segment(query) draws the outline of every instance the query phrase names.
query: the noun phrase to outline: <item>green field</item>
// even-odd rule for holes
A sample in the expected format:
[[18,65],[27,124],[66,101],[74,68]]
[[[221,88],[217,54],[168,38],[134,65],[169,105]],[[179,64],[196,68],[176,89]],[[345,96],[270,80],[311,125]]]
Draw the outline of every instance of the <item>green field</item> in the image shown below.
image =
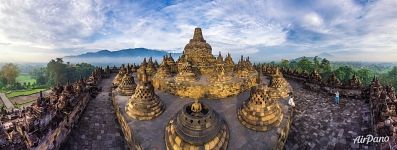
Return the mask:
[[15,107],[18,108],[26,107],[31,105],[35,102],[36,102],[35,98],[34,100],[30,100],[20,104],[14,104]]
[[19,96],[25,96],[37,93],[41,91],[45,91],[47,89],[31,89],[29,90],[23,90],[17,91],[13,91],[10,93],[6,93],[6,96],[9,98],[11,98]]
[[16,79],[16,81],[22,84],[23,84],[25,81],[27,85],[28,83],[29,81],[31,85],[32,84],[36,82],[36,80],[32,78],[29,74],[20,74]]

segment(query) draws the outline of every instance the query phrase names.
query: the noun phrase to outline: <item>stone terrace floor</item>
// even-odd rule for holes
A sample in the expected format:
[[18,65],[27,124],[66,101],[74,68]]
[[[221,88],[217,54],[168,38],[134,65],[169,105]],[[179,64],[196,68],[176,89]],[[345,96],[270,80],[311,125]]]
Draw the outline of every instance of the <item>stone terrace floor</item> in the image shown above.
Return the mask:
[[[238,95],[219,100],[209,99],[200,99],[201,102],[211,107],[227,122],[230,133],[230,137],[228,145],[228,150],[241,150],[272,149],[276,147],[277,140],[278,136],[277,129],[273,129],[266,132],[257,132],[244,127],[237,118],[237,107],[241,106],[242,102],[249,98],[249,90]],[[154,119],[149,121],[139,121],[129,118],[125,113],[125,107],[129,96],[116,96],[116,102],[120,109],[128,124],[132,128],[132,132],[136,141],[145,149],[152,150],[152,149],[159,150],[165,149],[164,135],[166,126],[170,119],[186,104],[192,101],[192,100],[186,98],[182,98],[160,91],[156,91],[156,94],[159,95],[162,100],[166,105],[165,111],[161,115]],[[279,100],[284,113],[288,112],[287,100]],[[289,116],[284,114],[284,117],[280,127],[285,127]]]
[[66,150],[94,150],[121,150],[128,149],[128,146],[124,143],[124,139],[119,125],[116,118],[113,106],[108,94],[111,90],[111,84],[113,77],[107,79],[103,79],[100,85],[102,88],[102,92],[94,99],[89,102],[78,123],[72,130],[70,134],[68,139],[61,149]]
[[359,136],[365,136],[370,133],[370,119],[369,104],[365,103],[364,100],[358,99],[353,99],[341,98],[339,105],[335,104],[333,96],[309,91],[302,88],[302,84],[293,81],[289,81],[294,90],[296,107],[289,136],[286,143],[285,149],[289,150],[302,149],[314,149],[318,150],[323,149],[373,149],[373,147],[369,145],[364,145],[354,144],[353,139]]
[[[341,103],[337,106],[333,100],[333,96],[309,91],[302,88],[302,84],[293,81],[289,81],[294,90],[296,107],[289,136],[285,145],[285,149],[356,149],[374,149],[369,145],[363,145],[353,144],[353,139],[358,136],[369,134],[369,105],[362,100],[341,98]],[[113,108],[108,96],[111,84],[111,79],[104,79],[101,84],[103,91],[99,94],[97,98],[90,101],[78,124],[72,131],[68,140],[61,149],[127,149],[123,139],[121,131],[115,117]],[[208,104],[214,107],[225,107],[225,109],[217,110],[224,119],[229,120],[231,115],[223,115],[222,110],[228,110],[227,114],[235,114],[235,108],[229,106],[223,101],[210,101],[204,100]],[[240,128],[239,124],[236,120],[234,123],[229,122],[229,127],[232,134],[236,134],[236,128]],[[232,148],[236,140],[247,140],[245,136],[240,136],[240,139],[230,139],[229,148]],[[240,95],[238,99],[245,99],[249,96],[245,93]],[[163,133],[158,133],[162,139]],[[171,108],[176,112],[178,108]],[[170,109],[169,103],[166,109]],[[189,101],[182,101],[183,104]],[[247,148],[249,141],[246,146],[242,146]],[[163,119],[164,122],[168,119]],[[237,133],[241,135],[245,134]]]

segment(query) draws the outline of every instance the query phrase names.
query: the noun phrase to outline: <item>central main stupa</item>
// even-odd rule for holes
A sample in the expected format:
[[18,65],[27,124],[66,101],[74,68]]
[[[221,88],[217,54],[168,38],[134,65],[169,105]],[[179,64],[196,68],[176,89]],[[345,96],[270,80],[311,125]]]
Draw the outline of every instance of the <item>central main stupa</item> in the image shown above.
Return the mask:
[[215,58],[212,54],[212,49],[210,45],[204,40],[202,33],[201,28],[196,28],[194,32],[194,34],[193,39],[190,39],[189,43],[185,46],[184,51],[184,52],[181,58],[187,58],[188,61],[195,67],[197,67],[198,71],[202,74],[210,74],[212,70],[213,71],[214,67],[213,63],[214,63],[216,59]]
[[[193,37],[186,46],[181,56],[175,62],[171,55],[164,56],[160,64],[151,58],[143,60],[138,69],[129,65],[120,67],[119,72],[113,83],[117,88],[112,94],[114,104],[118,120],[122,128],[123,134],[131,149],[151,149],[186,150],[190,149],[199,150],[253,149],[283,149],[290,127],[292,113],[285,98],[289,92],[290,86],[278,69],[272,72],[269,85],[261,84],[262,68],[258,73],[248,58],[242,56],[235,64],[230,54],[224,56],[220,53],[214,57],[211,46],[204,40],[201,28],[195,28]],[[249,97],[242,104],[238,104],[246,94],[247,89],[252,89]],[[209,102],[215,99],[222,99],[223,103]],[[188,99],[194,99],[194,102],[187,102]],[[130,70],[134,72],[133,76],[129,74]],[[136,85],[135,91],[130,90]],[[199,99],[203,99],[202,103]]]
[[161,71],[157,71],[155,75],[151,78],[155,87],[155,88],[183,97],[191,97],[191,91],[197,90],[201,89],[205,91],[204,98],[213,98],[217,99],[232,96],[248,89],[253,86],[257,85],[256,80],[257,72],[252,65],[248,58],[243,58],[235,65],[230,54],[229,54],[224,58],[220,53],[216,58],[212,53],[212,48],[204,39],[201,28],[195,28],[193,37],[185,47],[183,52],[179,59],[175,62],[171,55],[164,57],[160,67]]

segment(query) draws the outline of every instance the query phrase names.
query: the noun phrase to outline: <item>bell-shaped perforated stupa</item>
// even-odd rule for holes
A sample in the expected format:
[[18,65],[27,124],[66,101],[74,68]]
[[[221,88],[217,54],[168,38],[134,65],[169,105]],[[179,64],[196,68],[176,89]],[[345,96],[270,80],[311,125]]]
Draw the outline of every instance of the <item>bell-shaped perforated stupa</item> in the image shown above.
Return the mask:
[[334,87],[339,87],[341,84],[340,80],[336,77],[335,73],[334,73],[329,77],[328,81],[327,81],[329,86]]
[[126,69],[124,65],[124,63],[120,68],[119,72],[118,73],[114,79],[112,83],[116,86],[117,86],[121,83],[123,78],[126,73]]
[[352,78],[350,79],[347,86],[351,87],[352,88],[359,88],[363,85],[362,84],[360,80],[356,75],[357,74],[353,74]]
[[126,107],[126,111],[127,115],[135,119],[140,120],[149,120],[154,118],[160,115],[165,109],[165,105],[161,100],[158,95],[155,94],[153,85],[152,85],[151,81],[148,81],[148,78],[145,70],[142,73],[142,79],[138,84],[134,94],[131,96]]
[[218,74],[216,74],[210,78],[209,79],[210,82],[213,83],[212,85],[208,87],[208,91],[207,95],[211,97],[215,97],[219,96],[222,97],[226,97],[232,95],[236,95],[240,92],[241,88],[241,84],[234,82],[233,78],[230,74],[226,73],[224,68],[222,64],[221,66],[218,66]]
[[254,87],[251,89],[251,93],[250,98],[244,101],[242,106],[238,110],[238,118],[243,125],[248,128],[257,131],[267,131],[275,127],[279,126],[283,117],[282,110],[277,101],[273,99],[268,95],[269,89],[263,85],[259,85],[259,88]]
[[224,67],[226,72],[232,72],[234,67],[234,63],[230,54],[229,52],[225,58],[224,63]]
[[153,77],[152,79],[154,87],[157,89],[158,89],[162,90],[167,88],[167,85],[166,80],[172,76],[171,74],[171,70],[167,63],[166,62],[166,58],[164,55],[163,60],[164,61],[160,64],[159,68],[156,73]]
[[155,64],[152,59],[152,57],[149,57],[148,63],[146,67],[146,71],[148,75],[152,77],[156,72],[156,68]]
[[[148,65],[148,64],[146,60],[146,59],[145,57],[143,61],[137,70],[137,78],[140,82],[142,79],[142,75],[145,70],[146,73],[146,69]],[[147,72],[146,75],[148,75]]]
[[168,56],[167,54],[163,60],[164,63],[166,63],[170,70],[170,73],[173,74],[177,73],[178,72],[177,67],[177,65],[174,60],[172,56],[171,55],[170,53]]
[[171,77],[172,75],[171,76],[171,71],[170,67],[167,63],[166,60],[166,56],[164,56],[163,59],[162,63],[160,64],[159,68],[154,76],[154,78],[162,79]]
[[178,64],[178,74],[176,75],[175,80],[178,82],[191,82],[196,81],[196,74],[193,72],[192,67],[188,60],[187,56],[185,56],[185,59],[181,59],[181,60]]
[[165,135],[166,149],[204,149],[208,150],[213,149],[227,149],[228,142],[229,138],[229,132],[227,124],[223,120],[213,109],[197,101],[185,105],[170,121],[166,127]]
[[309,82],[316,83],[321,83],[322,82],[322,78],[320,74],[319,74],[317,70],[315,70],[310,74],[309,79],[310,79]]
[[136,82],[135,84],[134,77],[132,75],[131,76],[128,68],[127,71],[122,80],[122,82],[121,82],[116,90],[120,95],[130,96],[134,94],[136,86]]
[[289,85],[289,84],[283,76],[281,72],[280,73],[279,68],[276,68],[275,73],[272,75],[271,76],[269,87],[270,87],[269,92],[269,96],[273,99],[279,99],[286,98],[288,97],[290,92]]

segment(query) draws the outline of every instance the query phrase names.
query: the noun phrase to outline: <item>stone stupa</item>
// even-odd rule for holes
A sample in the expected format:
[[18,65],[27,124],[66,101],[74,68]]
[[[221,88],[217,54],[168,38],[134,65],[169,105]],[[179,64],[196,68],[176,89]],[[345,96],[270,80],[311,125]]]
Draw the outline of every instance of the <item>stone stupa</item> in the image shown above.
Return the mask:
[[213,83],[212,85],[208,87],[208,94],[207,92],[208,97],[226,97],[236,95],[240,92],[241,88],[241,85],[233,80],[232,76],[230,74],[226,73],[224,68],[223,65],[220,65],[218,71],[219,73],[214,75],[211,79],[210,77],[210,82]]
[[166,82],[166,80],[172,76],[170,67],[168,65],[165,61],[166,61],[166,57],[164,55],[163,60],[163,61],[160,65],[156,73],[153,77],[152,79],[154,87],[157,89],[161,89],[159,90],[165,89],[166,85],[167,86],[165,82]]
[[[167,64],[170,67],[171,77],[166,77],[161,79],[157,78],[151,78],[155,87],[160,90],[182,97],[190,97],[190,91],[200,89],[205,91],[204,97],[214,99],[220,99],[236,95],[241,92],[246,90],[253,86],[257,85],[256,80],[257,71],[253,68],[252,64],[248,58],[239,62],[239,64],[235,65],[229,53],[225,58],[219,53],[218,57],[214,57],[212,54],[212,49],[209,43],[207,43],[203,36],[201,28],[195,28],[193,37],[185,47],[181,55],[175,64],[171,56],[165,56],[163,62]],[[160,75],[166,73],[163,71],[158,71]],[[139,80],[139,73],[138,78]]]
[[359,78],[356,74],[353,74],[352,78],[350,79],[347,86],[353,88],[361,88],[362,86],[362,84]]
[[242,106],[237,110],[238,114],[237,113],[238,118],[243,125],[248,128],[257,131],[267,131],[274,128],[279,126],[282,120],[283,116],[282,110],[278,103],[278,100],[272,99],[268,93],[270,92],[268,87],[264,85],[259,85],[258,87],[252,87],[251,92],[250,98],[243,102]]
[[315,70],[310,74],[309,79],[310,79],[309,82],[313,83],[317,83],[318,84],[322,82],[322,78],[320,74],[319,74],[317,70]]
[[148,65],[148,64],[146,60],[146,59],[145,57],[143,61],[137,70],[137,78],[140,82],[142,80],[142,76],[143,72],[145,72],[147,76],[146,69]]
[[286,98],[288,97],[290,92],[290,88],[289,84],[283,76],[278,67],[277,67],[274,74],[272,75],[271,76],[270,82],[269,85],[269,96],[273,99],[281,99]]
[[154,75],[156,72],[156,66],[154,62],[153,61],[152,57],[149,57],[149,58],[146,68],[146,72],[150,77],[154,76]]
[[165,105],[161,100],[158,95],[155,94],[153,85],[152,85],[151,81],[148,80],[148,77],[145,70],[143,70],[142,75],[142,79],[138,84],[135,90],[135,92],[130,98],[126,107],[126,111],[127,115],[135,119],[140,120],[150,120],[155,118],[161,114],[165,109]]
[[210,107],[198,101],[198,100],[204,92],[201,90],[197,90],[199,91],[194,91],[195,102],[188,103],[170,120],[166,127],[165,134],[166,150],[177,149],[204,149],[208,150],[213,149],[222,149],[226,150],[228,145],[229,137],[229,130],[227,125],[225,121]]
[[181,60],[178,65],[178,73],[175,78],[175,81],[178,82],[192,82],[196,81],[196,77],[197,77],[195,73],[194,73],[192,69],[192,65],[189,62],[187,56],[185,56],[185,59],[181,59]]
[[336,77],[335,73],[332,73],[332,74],[329,78],[327,82],[328,84],[328,86],[335,87],[339,87],[341,84],[340,80]]
[[174,60],[171,54],[171,52],[169,55],[165,55],[165,59],[163,59],[163,62],[167,64],[167,65],[170,69],[170,73],[173,74],[177,73],[178,72],[177,67],[177,65]]
[[182,56],[180,57],[182,58],[186,56],[187,57],[189,62],[196,67],[200,72],[200,74],[211,74],[214,68],[212,67],[214,67],[213,63],[215,63],[216,59],[212,54],[212,48],[204,39],[201,28],[195,28],[193,37],[185,47],[183,52],[184,52]]
[[121,83],[124,76],[126,72],[126,67],[125,69],[124,63],[120,68],[119,72],[118,73],[114,79],[112,83],[116,86],[117,86]]
[[130,73],[129,69],[127,69],[127,71],[124,76],[121,83],[119,85],[117,89],[115,90],[121,95],[128,96],[132,96],[134,94],[136,86],[134,79],[134,78]]

